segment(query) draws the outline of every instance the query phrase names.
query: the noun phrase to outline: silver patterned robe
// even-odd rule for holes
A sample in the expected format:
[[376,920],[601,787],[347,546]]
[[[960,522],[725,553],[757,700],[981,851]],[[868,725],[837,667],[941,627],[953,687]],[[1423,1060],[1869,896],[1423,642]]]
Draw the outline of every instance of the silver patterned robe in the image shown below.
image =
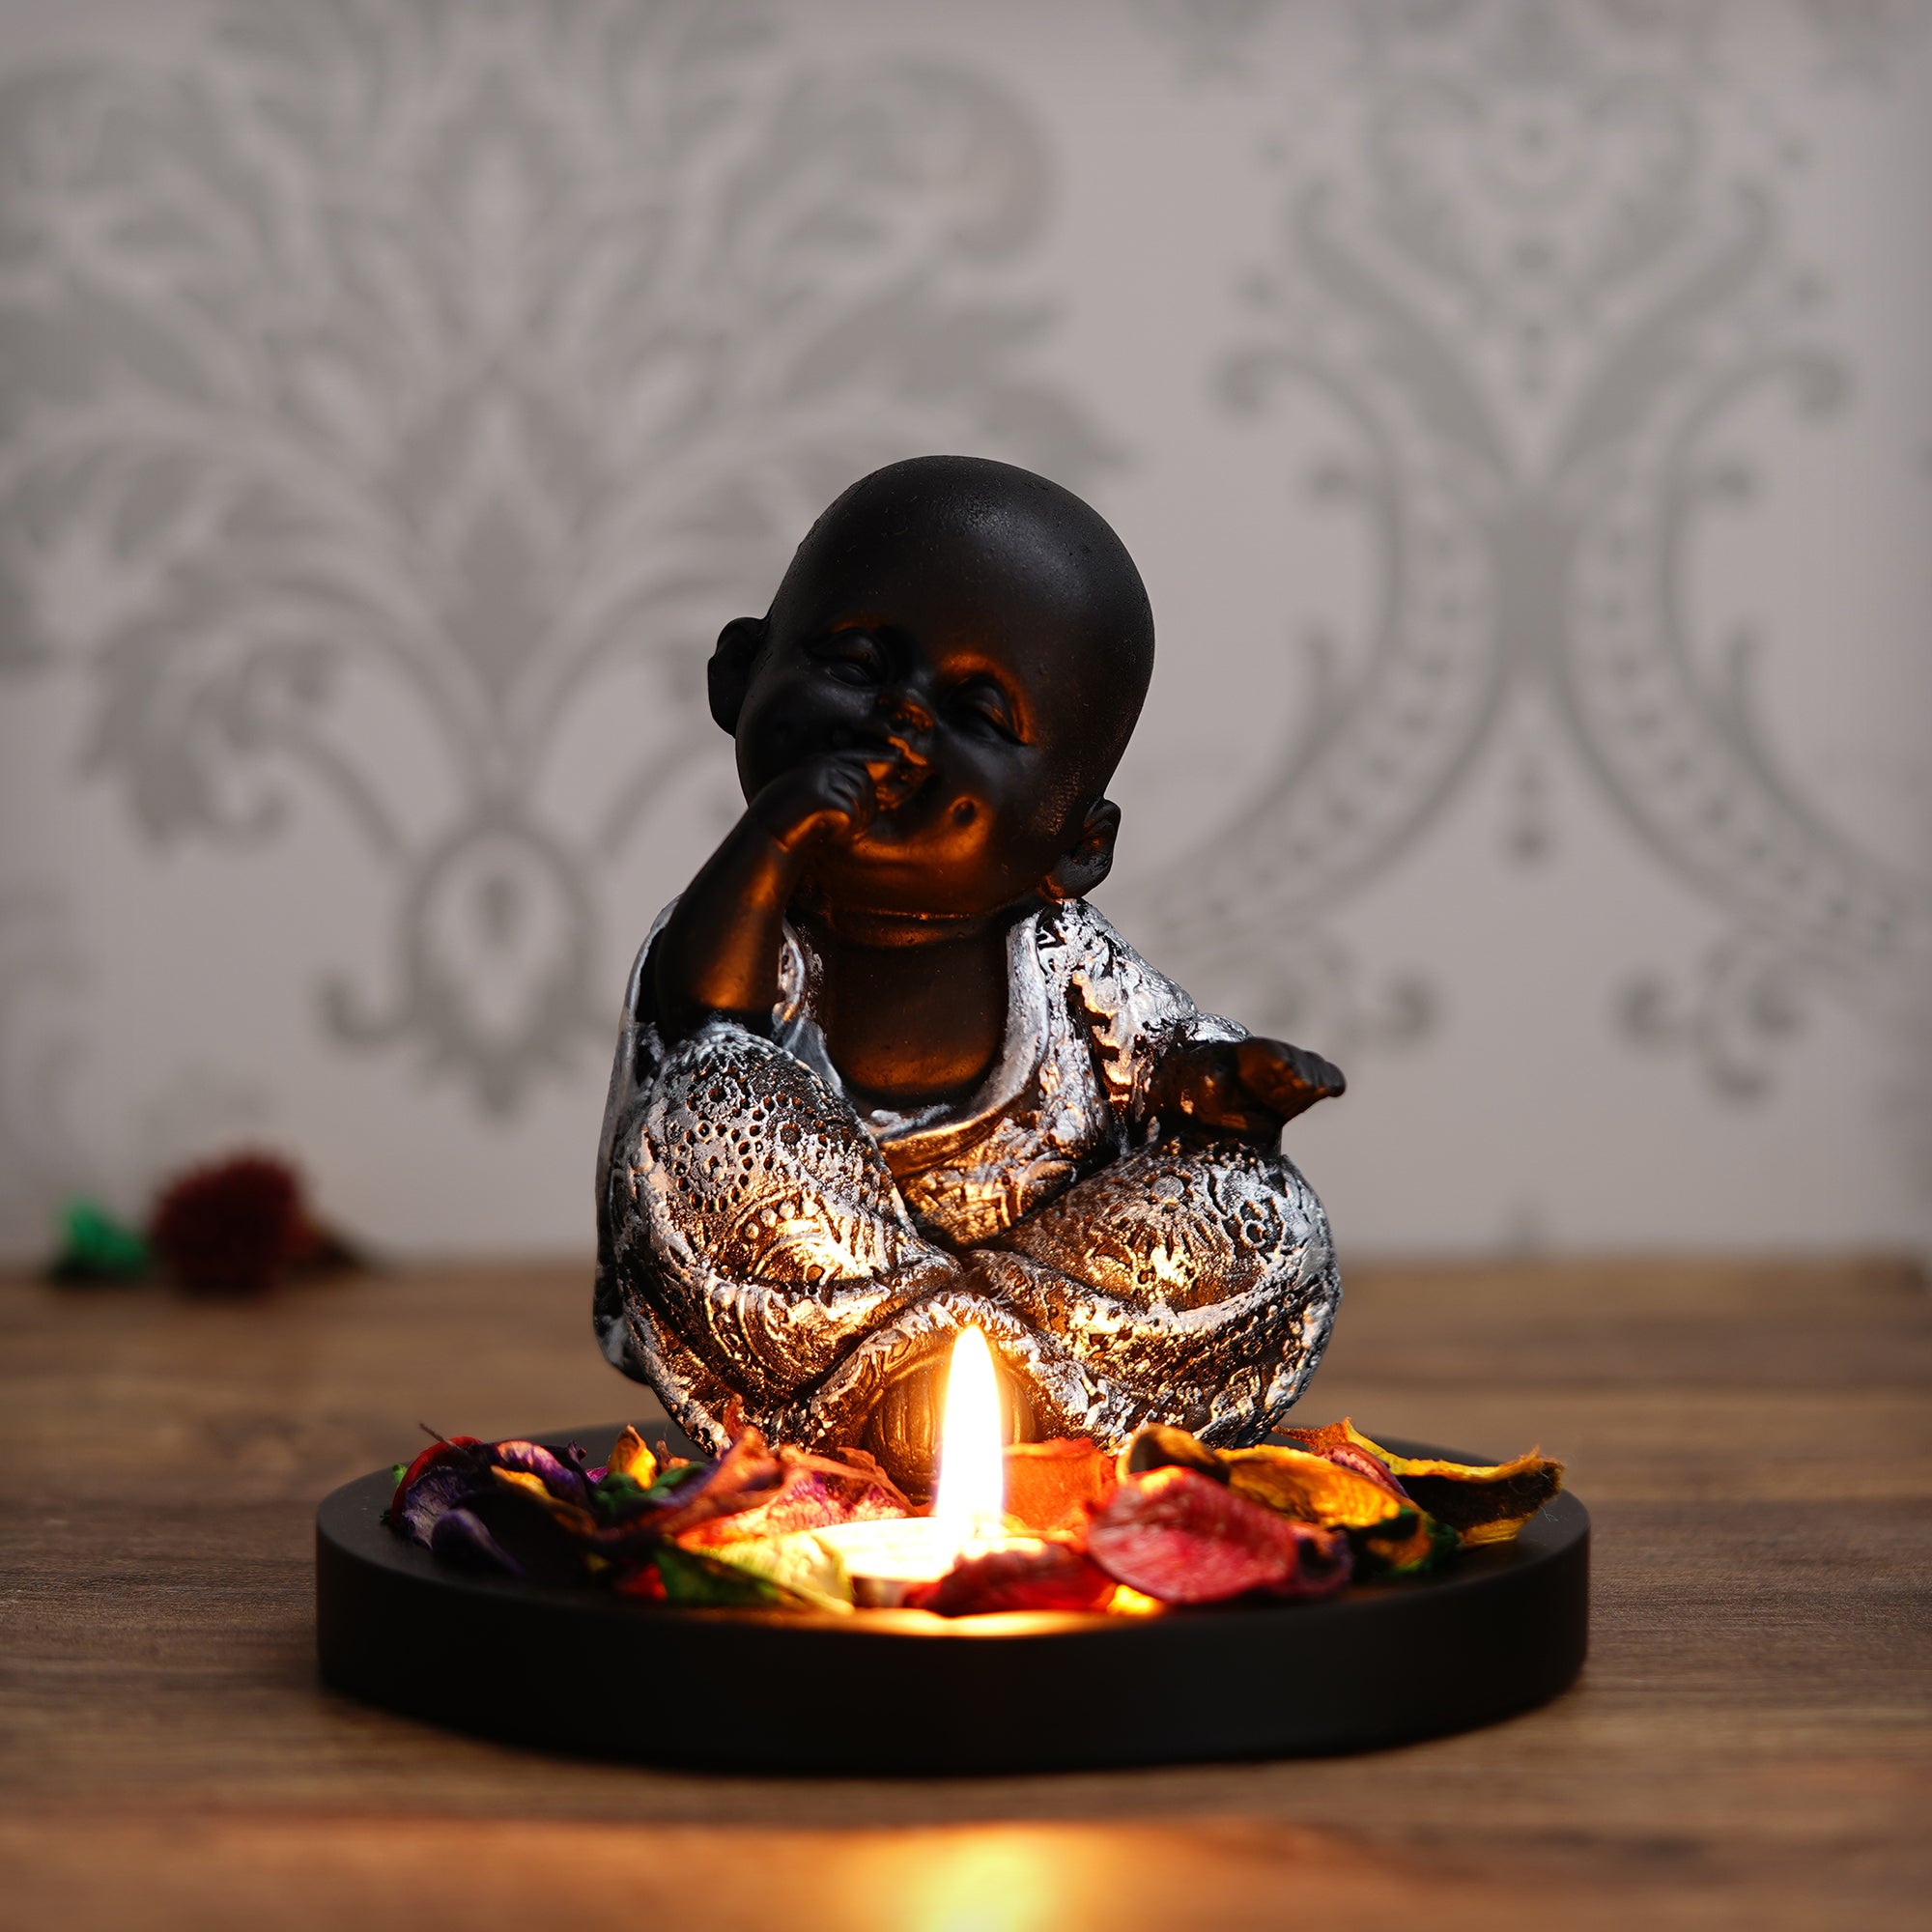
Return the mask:
[[1008,1028],[1001,1059],[970,1100],[905,1114],[856,1111],[830,1061],[814,1012],[818,964],[801,934],[787,928],[772,1038],[721,1019],[667,1048],[652,1021],[644,942],[631,979],[599,1153],[596,1324],[607,1357],[656,1391],[680,1428],[709,1450],[723,1446],[729,1399],[774,1438],[822,1447],[858,1443],[882,1390],[975,1322],[1026,1391],[1036,1435],[1090,1435],[1116,1446],[1145,1421],[1169,1421],[1221,1446],[1258,1441],[1295,1400],[1320,1359],[1341,1292],[1324,1212],[1292,1162],[1235,1139],[1164,1131],[1148,1107],[1152,1069],[1171,1041],[1240,1039],[1242,1029],[1208,1014],[1137,954],[1089,904],[1073,899],[1018,922],[1009,934]]

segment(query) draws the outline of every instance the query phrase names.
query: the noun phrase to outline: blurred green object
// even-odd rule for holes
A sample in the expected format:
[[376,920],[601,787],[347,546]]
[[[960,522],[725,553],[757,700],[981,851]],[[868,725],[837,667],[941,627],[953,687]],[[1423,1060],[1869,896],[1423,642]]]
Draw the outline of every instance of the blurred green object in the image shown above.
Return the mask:
[[66,1283],[127,1281],[144,1276],[151,1268],[150,1247],[140,1232],[123,1222],[98,1201],[80,1195],[66,1202],[60,1211],[60,1250],[48,1272],[53,1280]]

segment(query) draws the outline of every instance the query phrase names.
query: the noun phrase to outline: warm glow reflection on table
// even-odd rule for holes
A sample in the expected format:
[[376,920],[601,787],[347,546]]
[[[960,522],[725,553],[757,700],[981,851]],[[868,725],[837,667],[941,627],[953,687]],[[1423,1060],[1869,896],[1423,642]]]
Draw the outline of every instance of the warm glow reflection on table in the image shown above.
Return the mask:
[[[1172,1821],[1001,1823],[839,1835],[814,1859],[810,1903],[801,1914],[788,1909],[772,1921],[789,1932],[822,1927],[841,1932],[1292,1932],[1423,1925],[1433,1932],[1495,1932],[1502,1925],[1549,1928],[1604,1922],[1566,1915],[1528,1870],[1517,1875],[1512,1891],[1521,1916],[1497,1916],[1477,1897],[1454,1855],[1422,1861],[1390,1860],[1350,1832],[1277,1824],[1265,1830],[1232,1810]],[[970,1802],[970,1787],[946,1787],[955,1802]],[[1417,1912],[1419,1884],[1430,1904]]]
[[854,1858],[844,1903],[856,1932],[1050,1932],[1079,1919],[1084,1904],[1075,1889],[1091,1877],[1076,1854],[1079,1833],[986,1826],[940,1835],[923,1833],[902,1842],[874,1843]]

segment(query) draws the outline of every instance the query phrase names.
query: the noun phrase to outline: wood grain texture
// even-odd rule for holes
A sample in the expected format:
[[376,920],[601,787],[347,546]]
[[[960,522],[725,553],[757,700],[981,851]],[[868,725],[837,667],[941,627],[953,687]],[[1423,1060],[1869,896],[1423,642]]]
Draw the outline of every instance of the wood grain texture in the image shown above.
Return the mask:
[[977,1781],[873,1783],[734,1779],[563,1761],[444,1734],[324,1693],[312,1666],[310,1515],[327,1488],[410,1452],[417,1421],[487,1436],[653,1411],[593,1350],[585,1267],[414,1270],[294,1289],[260,1306],[197,1305],[154,1290],[79,1293],[0,1283],[0,1392],[11,1453],[0,1523],[0,1922],[87,1928],[649,1926],[1135,1932],[1142,1927],[1809,1926],[1923,1924],[1932,1802],[1932,1329],[1924,1282],[1909,1264],[1874,1259],[1355,1268],[1334,1347],[1302,1413],[1496,1453],[1540,1443],[1564,1458],[1597,1522],[1593,1654],[1580,1687],[1546,1710],[1482,1733],[1353,1759]]

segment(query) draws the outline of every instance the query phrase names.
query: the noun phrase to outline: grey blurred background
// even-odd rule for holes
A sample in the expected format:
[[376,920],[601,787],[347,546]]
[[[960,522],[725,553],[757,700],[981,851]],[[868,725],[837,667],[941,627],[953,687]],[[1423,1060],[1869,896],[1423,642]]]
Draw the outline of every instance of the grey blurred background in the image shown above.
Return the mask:
[[1912,0],[0,0],[0,1245],[40,1252],[54,1202],[79,1187],[135,1211],[162,1174],[240,1143],[286,1149],[334,1219],[396,1253],[587,1249],[593,1144],[629,956],[737,808],[727,749],[701,707],[703,657],[725,617],[761,609],[810,516],[852,476],[899,454],[962,449],[1029,464],[1092,497],[1141,561],[1162,634],[1154,695],[1117,789],[1126,829],[1103,909],[1204,1002],[1341,1059],[1352,1090],[1290,1131],[1346,1254],[1932,1246],[1932,8]]

